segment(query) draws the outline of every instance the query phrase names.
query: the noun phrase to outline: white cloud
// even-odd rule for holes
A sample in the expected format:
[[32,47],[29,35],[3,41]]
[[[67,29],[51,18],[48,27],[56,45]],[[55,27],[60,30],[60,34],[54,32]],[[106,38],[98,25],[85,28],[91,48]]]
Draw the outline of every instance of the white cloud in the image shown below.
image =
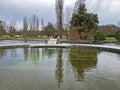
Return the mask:
[[100,23],[100,25],[107,24],[117,24],[118,21],[120,21],[120,17],[119,19],[120,13],[120,8],[119,10],[120,6],[120,0],[87,0],[87,8],[89,12],[93,12],[98,14]]
[[[25,16],[27,16],[29,18],[34,14],[36,14],[40,19],[44,18],[45,23],[47,23],[49,21],[53,23],[57,22],[56,21],[55,8],[55,0],[0,0],[0,19],[7,20],[7,21],[14,20],[19,21],[17,22],[22,22],[22,18]],[[90,12],[97,13],[99,17],[100,23],[100,25],[105,24],[109,24],[114,23],[112,24],[117,24],[118,21],[120,21],[120,0],[86,0],[86,4],[88,12]],[[64,0],[64,3],[65,7],[72,7],[73,9],[76,0]]]
[[64,5],[67,6],[73,6],[76,0],[71,0],[67,1],[69,0],[64,0]]
[[34,14],[37,14],[35,15],[39,16],[40,19],[44,18],[44,19],[47,23],[48,21],[55,22],[55,18],[53,17],[55,17],[54,13],[55,15],[55,10],[54,6],[55,8],[54,2],[55,4],[54,0],[49,1],[51,0],[22,0],[24,1],[20,0],[1,0],[0,3],[0,19],[9,20],[7,21],[14,20],[19,21],[21,22],[23,17],[26,16],[29,18]]

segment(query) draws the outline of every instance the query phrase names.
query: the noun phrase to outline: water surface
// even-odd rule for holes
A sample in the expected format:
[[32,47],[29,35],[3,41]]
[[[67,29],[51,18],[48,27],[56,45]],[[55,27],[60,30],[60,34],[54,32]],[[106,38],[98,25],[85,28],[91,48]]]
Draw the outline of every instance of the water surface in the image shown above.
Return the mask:
[[102,51],[98,51],[94,49],[80,48],[56,48],[52,49],[48,48],[18,48],[14,49],[0,49],[0,90],[120,90],[120,55],[118,54],[107,52]]

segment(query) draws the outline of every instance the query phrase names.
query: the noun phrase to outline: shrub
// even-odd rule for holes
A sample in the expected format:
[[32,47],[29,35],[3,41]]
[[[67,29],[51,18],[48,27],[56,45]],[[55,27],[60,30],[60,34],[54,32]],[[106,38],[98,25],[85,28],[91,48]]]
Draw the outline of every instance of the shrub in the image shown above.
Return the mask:
[[104,33],[102,32],[96,32],[94,36],[94,40],[101,41],[106,39],[106,37]]
[[120,31],[116,33],[115,38],[119,41],[120,41]]

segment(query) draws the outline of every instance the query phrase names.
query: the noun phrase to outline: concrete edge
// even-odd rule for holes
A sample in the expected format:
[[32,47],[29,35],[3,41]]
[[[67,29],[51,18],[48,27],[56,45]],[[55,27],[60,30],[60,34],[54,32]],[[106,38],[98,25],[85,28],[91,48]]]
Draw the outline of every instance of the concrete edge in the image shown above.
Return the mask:
[[0,45],[0,49],[11,48],[65,48],[78,47],[83,47],[92,48],[96,49],[103,50],[107,51],[120,53],[120,47],[113,46],[99,45],[85,44],[58,44],[54,45],[50,44],[52,45],[48,44],[50,45],[46,44],[10,44],[8,45]]

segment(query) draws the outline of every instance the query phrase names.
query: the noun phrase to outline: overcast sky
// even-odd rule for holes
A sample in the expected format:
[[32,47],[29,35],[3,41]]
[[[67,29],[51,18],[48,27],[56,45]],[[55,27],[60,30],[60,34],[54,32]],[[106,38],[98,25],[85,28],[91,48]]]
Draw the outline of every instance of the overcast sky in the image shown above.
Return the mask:
[[[10,22],[11,20],[15,20],[17,23],[18,24],[22,22],[24,16],[27,16],[29,19],[32,15],[36,14],[35,15],[39,16],[40,21],[43,17],[44,21],[44,23],[50,22],[55,24],[56,23],[55,6],[55,0],[0,0],[0,20],[5,20],[3,21]],[[117,25],[120,20],[120,0],[86,0],[86,5],[88,12],[97,13],[99,18],[100,23],[99,23],[100,25],[107,24],[115,24]],[[73,8],[74,4],[76,0],[64,0],[64,7],[69,7]]]

